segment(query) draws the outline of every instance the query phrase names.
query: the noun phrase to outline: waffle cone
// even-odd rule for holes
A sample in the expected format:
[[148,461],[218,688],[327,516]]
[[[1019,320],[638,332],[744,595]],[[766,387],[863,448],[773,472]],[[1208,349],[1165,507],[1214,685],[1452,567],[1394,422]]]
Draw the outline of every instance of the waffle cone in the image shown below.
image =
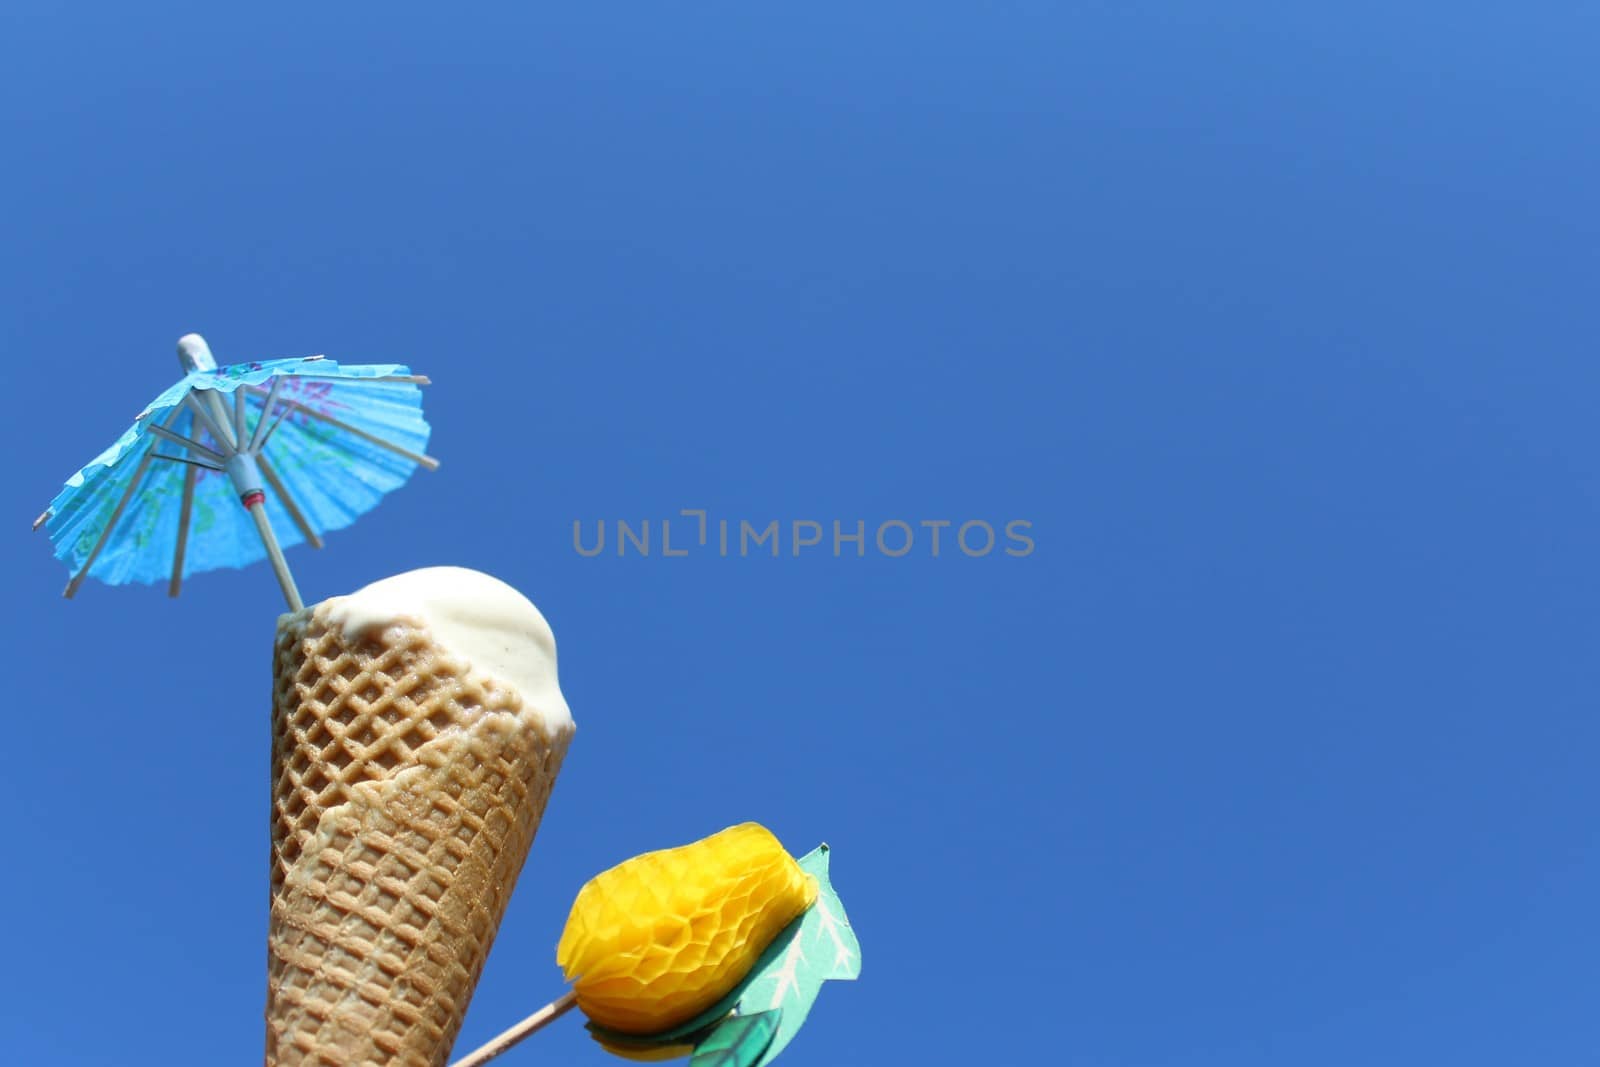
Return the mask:
[[321,605],[281,617],[276,640],[272,761],[273,803],[266,1065],[434,1067],[446,1062],[572,735],[570,723],[549,736],[537,720],[522,713],[522,697],[511,688],[480,677],[436,642],[424,625],[403,620],[356,639],[349,639]]

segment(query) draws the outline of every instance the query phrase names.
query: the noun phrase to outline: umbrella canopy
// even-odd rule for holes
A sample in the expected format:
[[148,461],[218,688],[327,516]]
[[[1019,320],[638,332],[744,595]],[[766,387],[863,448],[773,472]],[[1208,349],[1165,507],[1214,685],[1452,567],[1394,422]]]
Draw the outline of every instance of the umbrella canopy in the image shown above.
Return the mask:
[[73,573],[64,595],[71,597],[90,575],[111,585],[165,581],[175,597],[185,576],[221,567],[241,567],[270,557],[291,607],[301,606],[278,547],[306,542],[320,548],[322,533],[347,526],[407,480],[415,467],[437,468],[437,461],[423,453],[431,431],[421,411],[420,386],[428,382],[400,364],[344,366],[320,356],[217,366],[202,338],[191,334],[179,341],[180,360],[189,373],[153,401],[114,443],[71,478],[34,527],[45,526],[57,555]]

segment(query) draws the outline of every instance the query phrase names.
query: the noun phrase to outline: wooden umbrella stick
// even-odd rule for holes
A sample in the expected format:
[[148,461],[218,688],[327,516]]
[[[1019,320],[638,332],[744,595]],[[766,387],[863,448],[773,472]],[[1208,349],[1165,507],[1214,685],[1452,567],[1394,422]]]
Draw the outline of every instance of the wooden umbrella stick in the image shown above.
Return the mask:
[[291,611],[300,611],[304,605],[275,536],[265,511],[264,496],[257,491],[252,497],[247,506],[265,546],[272,566]]
[[577,1003],[576,991],[569,991],[561,997],[535,1012],[514,1026],[506,1030],[455,1063],[450,1067],[479,1067],[514,1046],[525,1038],[572,1009]]

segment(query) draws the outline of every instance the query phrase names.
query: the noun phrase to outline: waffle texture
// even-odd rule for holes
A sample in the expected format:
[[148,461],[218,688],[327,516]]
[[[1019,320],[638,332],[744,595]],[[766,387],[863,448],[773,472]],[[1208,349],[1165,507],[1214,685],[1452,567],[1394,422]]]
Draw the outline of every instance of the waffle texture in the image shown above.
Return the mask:
[[757,823],[743,823],[686,846],[643,854],[601,873],[580,889],[557,950],[557,961],[574,985],[580,1008],[594,1021],[613,1030],[638,1034],[662,1033],[699,1015],[720,1001],[745,977],[775,936],[814,902],[819,888],[769,831]]
[[437,1067],[447,1059],[573,734],[569,723],[551,735],[523,711],[519,693],[469,672],[468,664],[439,645],[423,625],[402,620],[351,642],[323,604],[281,617],[276,638],[272,761],[273,799],[266,1053],[267,1067]]

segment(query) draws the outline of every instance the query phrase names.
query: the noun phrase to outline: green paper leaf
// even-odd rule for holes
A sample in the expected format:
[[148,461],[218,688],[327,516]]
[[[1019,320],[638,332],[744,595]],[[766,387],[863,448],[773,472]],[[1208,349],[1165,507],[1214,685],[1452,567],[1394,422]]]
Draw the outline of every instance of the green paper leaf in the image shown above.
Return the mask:
[[[819,894],[813,906],[774,940],[755,965],[738,1004],[741,1019],[776,1010],[781,1011],[776,1032],[760,1058],[748,1067],[763,1067],[781,1052],[803,1024],[825,980],[853,980],[860,975],[861,957],[859,944],[829,878],[829,848],[825,843],[799,860],[800,867],[818,880]],[[690,1067],[702,1067],[694,1060]]]
[[591,1022],[584,1024],[592,1037],[604,1044],[640,1051],[680,1045],[697,1046],[711,1035],[714,1028],[722,1022],[727,1013],[691,1030],[675,1030],[669,1033],[654,1035],[629,1034],[608,1029]]
[[733,1016],[716,1028],[706,1040],[699,1044],[689,1062],[689,1067],[753,1067],[770,1045],[779,1027],[781,1011],[774,1010],[748,1015]]
[[645,1035],[615,1031],[589,1020],[585,1025],[591,1032],[615,1044],[642,1047],[682,1044],[698,1044],[720,1023],[733,1012],[749,981],[748,976],[713,1006],[687,1022],[660,1033]]

